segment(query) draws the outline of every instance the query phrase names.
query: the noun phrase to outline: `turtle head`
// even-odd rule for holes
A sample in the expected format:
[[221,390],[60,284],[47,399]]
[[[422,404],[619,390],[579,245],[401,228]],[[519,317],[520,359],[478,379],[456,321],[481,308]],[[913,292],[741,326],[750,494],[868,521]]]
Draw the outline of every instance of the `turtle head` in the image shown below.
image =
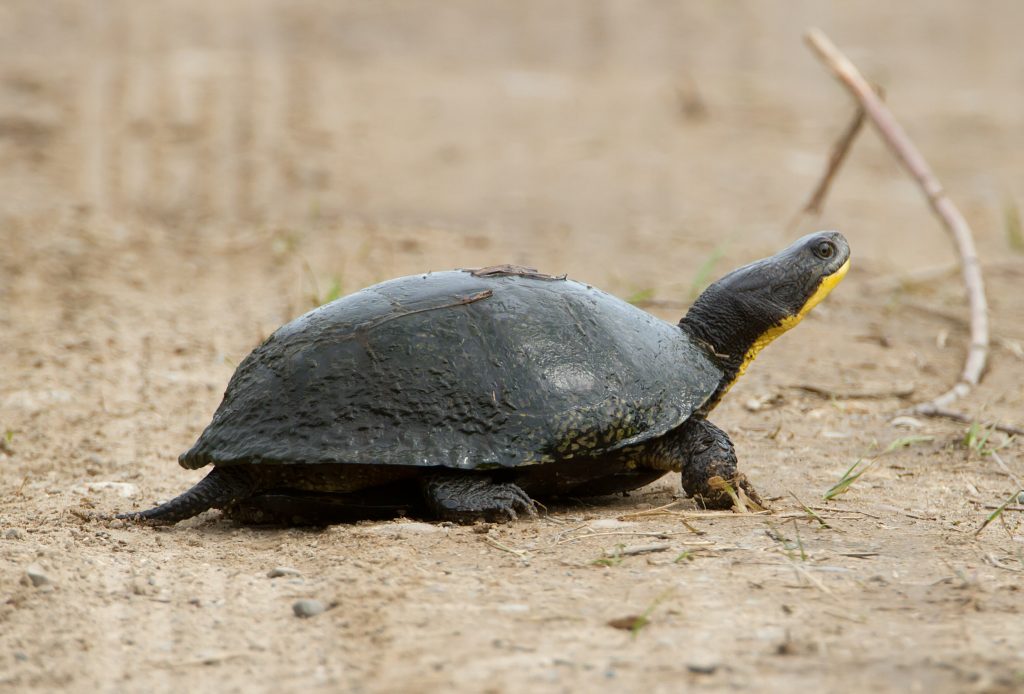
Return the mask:
[[850,249],[844,237],[836,231],[822,231],[805,236],[777,254],[732,271],[708,287],[698,298],[680,323],[682,328],[709,346],[726,368],[726,380],[712,403],[741,375],[760,350],[777,337],[794,326],[840,282],[849,268]]

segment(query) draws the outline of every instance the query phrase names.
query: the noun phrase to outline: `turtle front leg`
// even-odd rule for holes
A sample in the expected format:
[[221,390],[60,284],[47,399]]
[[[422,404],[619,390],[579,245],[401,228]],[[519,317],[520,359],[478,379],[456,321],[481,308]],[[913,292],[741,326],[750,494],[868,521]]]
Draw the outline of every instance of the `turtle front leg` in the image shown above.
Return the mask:
[[516,520],[519,512],[531,517],[536,516],[535,503],[519,486],[510,482],[496,482],[486,475],[472,473],[442,472],[423,478],[422,487],[427,504],[437,517],[461,523],[472,523],[480,519],[496,522]]
[[740,489],[756,504],[764,506],[759,495],[743,474],[737,471],[737,460],[733,444],[725,432],[703,418],[693,417],[683,424],[665,444],[681,463],[681,482],[686,492],[709,508],[729,508],[735,503],[726,485],[730,485],[733,490]]

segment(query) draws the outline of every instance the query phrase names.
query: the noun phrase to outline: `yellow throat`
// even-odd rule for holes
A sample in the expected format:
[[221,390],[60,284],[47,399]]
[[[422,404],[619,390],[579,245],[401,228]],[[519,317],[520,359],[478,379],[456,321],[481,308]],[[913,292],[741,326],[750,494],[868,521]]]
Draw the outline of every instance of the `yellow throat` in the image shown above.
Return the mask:
[[806,302],[797,314],[788,317],[762,334],[747,351],[735,377],[719,396],[719,400],[745,372],[749,365],[761,350],[775,339],[799,323],[807,313],[825,298],[845,276],[849,270],[850,262],[849,259],[834,273],[824,278],[815,292]]

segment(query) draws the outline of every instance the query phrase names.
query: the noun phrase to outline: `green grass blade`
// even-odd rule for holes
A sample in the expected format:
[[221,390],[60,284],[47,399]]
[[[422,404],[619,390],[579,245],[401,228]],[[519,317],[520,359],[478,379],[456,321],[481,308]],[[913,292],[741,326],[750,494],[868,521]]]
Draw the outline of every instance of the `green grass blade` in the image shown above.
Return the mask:
[[930,442],[934,440],[934,436],[926,435],[911,435],[905,437],[897,438],[889,444],[885,450],[886,453],[894,451],[901,448],[906,448],[921,443]]
[[859,459],[851,465],[836,484],[826,491],[823,498],[826,500],[831,500],[840,495],[848,491],[852,484],[858,480],[870,467],[874,461],[870,462],[858,471],[854,471],[863,461],[863,459]]
[[1004,511],[1010,504],[1015,503],[1018,499],[1020,494],[1024,493],[1024,489],[1020,489],[1016,491],[989,515],[980,527],[975,532],[975,536],[979,535],[987,526],[1002,515]]

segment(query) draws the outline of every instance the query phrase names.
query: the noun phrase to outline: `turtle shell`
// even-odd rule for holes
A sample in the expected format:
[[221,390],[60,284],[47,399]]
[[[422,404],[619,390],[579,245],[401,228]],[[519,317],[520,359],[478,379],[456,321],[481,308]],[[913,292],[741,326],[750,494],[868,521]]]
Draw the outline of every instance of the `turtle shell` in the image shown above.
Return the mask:
[[405,277],[378,284],[320,307],[281,327],[240,363],[209,426],[179,461],[185,468],[246,463],[301,464],[332,463],[429,466],[474,469],[510,467],[598,455],[662,435],[685,421],[714,391],[723,374],[708,353],[679,328],[606,293],[579,282],[503,267],[480,271],[450,271]]

